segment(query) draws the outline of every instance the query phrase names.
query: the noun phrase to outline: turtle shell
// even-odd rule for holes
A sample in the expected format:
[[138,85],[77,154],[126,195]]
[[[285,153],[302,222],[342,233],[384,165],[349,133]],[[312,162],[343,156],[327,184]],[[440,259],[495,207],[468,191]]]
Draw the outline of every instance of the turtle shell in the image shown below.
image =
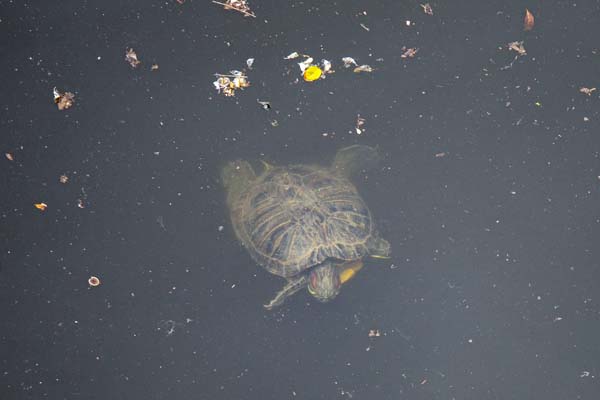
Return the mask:
[[237,234],[256,262],[272,273],[284,277],[291,277],[330,258],[341,260],[357,260],[368,254],[367,241],[374,234],[371,214],[355,187],[349,180],[336,174],[330,169],[312,166],[299,165],[295,166],[269,168],[253,182],[249,186],[241,195],[232,212],[232,221]]

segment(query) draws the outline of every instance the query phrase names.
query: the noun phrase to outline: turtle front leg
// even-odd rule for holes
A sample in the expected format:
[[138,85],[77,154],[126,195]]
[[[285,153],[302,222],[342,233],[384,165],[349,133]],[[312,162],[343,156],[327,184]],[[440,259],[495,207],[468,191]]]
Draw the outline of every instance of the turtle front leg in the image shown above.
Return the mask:
[[270,310],[282,304],[286,299],[305,287],[307,286],[308,280],[306,276],[302,275],[303,276],[288,279],[288,283],[281,289],[269,303],[264,305],[266,309]]

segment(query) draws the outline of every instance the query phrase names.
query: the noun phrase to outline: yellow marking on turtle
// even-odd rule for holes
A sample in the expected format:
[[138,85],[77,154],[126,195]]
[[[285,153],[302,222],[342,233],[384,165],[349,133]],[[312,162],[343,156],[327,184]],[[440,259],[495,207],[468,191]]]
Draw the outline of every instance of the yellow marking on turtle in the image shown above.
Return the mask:
[[357,260],[339,266],[344,268],[339,274],[341,285],[347,282],[354,277],[359,270],[363,268],[364,264],[363,264],[362,260]]

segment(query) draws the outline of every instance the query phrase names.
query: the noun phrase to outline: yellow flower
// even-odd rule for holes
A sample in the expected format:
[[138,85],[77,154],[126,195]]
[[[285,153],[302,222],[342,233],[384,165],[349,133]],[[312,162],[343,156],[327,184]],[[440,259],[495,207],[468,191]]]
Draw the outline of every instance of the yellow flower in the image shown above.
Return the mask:
[[322,74],[322,70],[317,66],[313,65],[305,69],[303,76],[303,77],[305,81],[310,82],[314,81],[320,78]]

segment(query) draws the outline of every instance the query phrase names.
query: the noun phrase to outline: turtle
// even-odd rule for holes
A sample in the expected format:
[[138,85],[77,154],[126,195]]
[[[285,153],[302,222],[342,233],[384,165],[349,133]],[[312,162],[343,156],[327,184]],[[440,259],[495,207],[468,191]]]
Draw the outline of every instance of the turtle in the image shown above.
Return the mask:
[[375,164],[378,159],[378,151],[372,147],[361,145],[353,145],[339,150],[330,166],[295,164],[284,166],[273,166],[263,161],[262,172],[257,175],[249,161],[239,160],[230,162],[221,170],[221,179],[226,192],[226,201],[230,214],[231,223],[237,238],[250,254],[253,260],[272,274],[285,278],[287,283],[264,308],[271,309],[282,304],[286,299],[305,287],[318,301],[327,302],[336,297],[343,283],[351,279],[362,266],[364,257],[389,258],[391,245],[379,235],[370,211],[350,179],[353,175]]

